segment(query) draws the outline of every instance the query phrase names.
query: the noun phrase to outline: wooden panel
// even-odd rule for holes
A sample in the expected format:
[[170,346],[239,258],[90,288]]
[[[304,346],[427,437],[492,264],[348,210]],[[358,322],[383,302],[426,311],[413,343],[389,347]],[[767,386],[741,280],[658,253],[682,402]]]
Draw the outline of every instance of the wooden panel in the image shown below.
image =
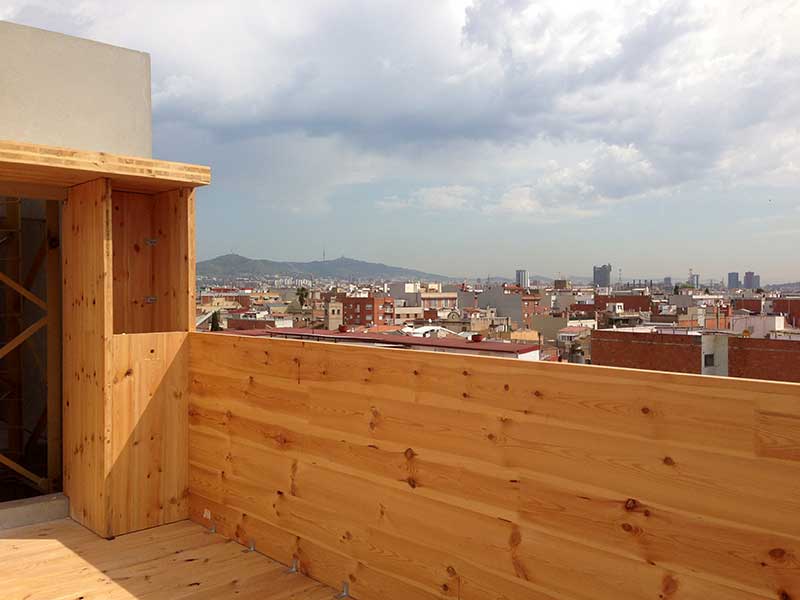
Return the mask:
[[109,534],[107,498],[105,486],[108,446],[105,442],[110,432],[105,428],[110,424],[105,411],[110,408],[111,378],[112,307],[111,186],[107,179],[98,179],[71,189],[62,211],[63,339],[63,427],[64,489],[70,500],[70,513],[74,519],[102,535]]
[[153,219],[154,201],[153,195],[124,192],[114,190],[113,195],[113,238],[114,242],[113,265],[114,297],[114,333],[146,333],[154,331],[154,316],[156,304],[148,301],[155,293],[154,261],[153,256],[155,248],[150,240],[155,240]]
[[0,182],[28,183],[51,187],[67,188],[101,178],[110,178],[115,189],[152,193],[171,190],[177,187],[194,187],[210,184],[210,171],[209,167],[156,160],[147,158],[131,157],[9,141],[0,141]]
[[348,578],[358,599],[411,597],[616,599],[621,598],[800,598],[800,465],[796,459],[800,385],[669,374],[224,335],[191,333],[189,337],[190,359],[189,445],[191,518],[208,525],[213,521],[227,535],[243,543],[253,537],[283,560],[301,557],[304,570],[329,583]]
[[109,477],[109,492],[111,496],[111,534],[115,535],[188,518],[187,390],[188,354],[185,344],[187,333],[153,333],[149,334],[115,335],[113,339],[113,360],[111,466]]
[[234,600],[332,600],[337,591],[301,575],[287,573],[286,566],[271,560],[258,552],[243,552],[240,547],[202,529],[199,525],[186,521],[156,528],[109,540],[99,538],[70,520],[65,519],[39,525],[0,531],[0,576],[3,580],[3,600],[102,600]]
[[154,325],[155,330],[193,331],[195,327],[195,288],[196,284],[195,269],[196,260],[195,251],[195,199],[194,190],[190,188],[183,188],[155,195],[154,214],[154,228],[158,243],[154,251],[155,294],[158,299],[156,309]]
[[162,331],[188,331],[194,329],[195,301],[194,204],[194,191],[189,187],[154,195],[114,191],[113,231],[114,237],[114,333],[142,333]]

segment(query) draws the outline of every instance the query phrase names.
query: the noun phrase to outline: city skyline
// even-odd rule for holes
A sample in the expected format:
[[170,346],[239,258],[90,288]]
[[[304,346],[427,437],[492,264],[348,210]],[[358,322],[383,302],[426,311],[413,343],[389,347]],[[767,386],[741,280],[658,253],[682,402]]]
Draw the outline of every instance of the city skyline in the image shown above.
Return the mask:
[[[610,3],[597,10],[595,3],[468,1],[428,5],[401,3],[294,3],[202,5],[145,1],[128,5],[92,1],[53,3],[13,0],[0,9],[0,18],[150,52],[152,59],[155,156],[214,165],[214,186],[201,192],[197,218],[199,259],[232,252],[259,258],[312,260],[327,252],[471,278],[499,273],[512,278],[514,268],[591,276],[592,261],[621,265],[630,278],[684,274],[690,266],[705,279],[719,280],[736,264],[761,273],[764,283],[800,280],[793,257],[800,233],[800,203],[797,199],[800,153],[800,72],[785,67],[800,61],[800,6],[789,2],[708,6],[695,2]],[[193,35],[189,40],[171,26],[177,17]]]

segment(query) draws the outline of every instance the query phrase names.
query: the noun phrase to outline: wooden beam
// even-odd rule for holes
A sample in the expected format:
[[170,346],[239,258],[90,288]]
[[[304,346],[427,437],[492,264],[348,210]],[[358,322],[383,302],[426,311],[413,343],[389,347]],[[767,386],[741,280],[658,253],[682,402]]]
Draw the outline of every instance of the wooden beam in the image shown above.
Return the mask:
[[47,243],[46,262],[46,277],[48,322],[46,343],[47,435],[47,475],[51,491],[56,491],[61,488],[62,470],[62,325],[60,215],[60,203],[48,203],[46,207],[46,239]]
[[0,349],[0,360],[10,353],[38,331],[42,328],[47,325],[48,317],[44,316],[24,330]]
[[35,184],[52,188],[69,188],[101,178],[109,178],[113,183],[114,188],[131,191],[152,192],[165,191],[179,187],[194,187],[210,184],[210,167],[156,160],[149,158],[120,156],[101,152],[93,152],[10,141],[0,141],[0,182]]
[[47,304],[37,296],[5,274],[0,272],[0,282],[4,283],[24,297],[44,310],[47,310]]
[[0,463],[26,478],[29,481],[34,484],[37,489],[44,493],[48,492],[48,483],[46,479],[38,476],[1,453],[0,454]]
[[63,200],[67,198],[68,187],[63,187],[39,184],[5,181],[0,181],[0,196],[16,197],[33,199],[48,200]]

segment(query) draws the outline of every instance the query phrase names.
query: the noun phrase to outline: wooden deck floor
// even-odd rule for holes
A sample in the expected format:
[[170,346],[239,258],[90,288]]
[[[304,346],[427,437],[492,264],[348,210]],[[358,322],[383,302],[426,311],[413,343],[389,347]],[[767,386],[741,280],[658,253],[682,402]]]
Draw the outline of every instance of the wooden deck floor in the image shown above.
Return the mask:
[[250,552],[241,546],[188,521],[181,522],[122,536],[110,541],[100,538],[69,519],[0,532],[0,596],[4,600],[186,599],[190,600],[235,598],[239,600],[331,600],[336,594],[335,590],[298,574],[287,573],[287,568],[256,552]]

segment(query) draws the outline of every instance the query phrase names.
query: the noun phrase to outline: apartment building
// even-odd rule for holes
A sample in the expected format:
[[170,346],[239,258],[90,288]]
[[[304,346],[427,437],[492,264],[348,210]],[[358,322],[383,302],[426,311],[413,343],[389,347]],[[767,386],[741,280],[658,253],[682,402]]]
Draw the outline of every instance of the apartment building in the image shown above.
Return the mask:
[[367,326],[389,324],[395,324],[395,307],[394,298],[387,296],[369,296],[367,297],[346,297],[343,301],[342,320],[344,325],[351,326]]

